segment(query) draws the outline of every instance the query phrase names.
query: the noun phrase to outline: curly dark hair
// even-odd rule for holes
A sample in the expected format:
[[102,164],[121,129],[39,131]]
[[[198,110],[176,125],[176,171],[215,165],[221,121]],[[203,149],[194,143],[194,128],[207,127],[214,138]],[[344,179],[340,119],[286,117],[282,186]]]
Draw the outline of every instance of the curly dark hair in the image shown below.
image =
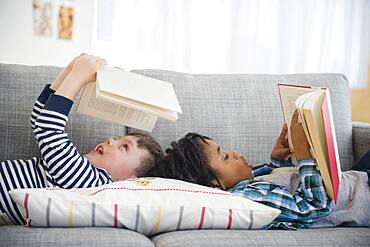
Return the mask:
[[135,169],[135,173],[137,177],[141,177],[146,176],[146,173],[150,170],[159,162],[163,159],[164,155],[164,153],[159,143],[150,135],[146,133],[142,132],[134,132],[127,134],[130,136],[136,137],[138,148],[143,149],[148,151],[148,155],[145,155],[142,159],[140,165]]
[[152,168],[146,175],[147,176],[159,177],[177,179],[202,185],[207,186],[212,186],[211,182],[214,178],[220,184],[217,178],[217,172],[210,167],[207,158],[202,149],[202,142],[207,144],[207,140],[211,140],[211,138],[195,133],[189,132],[177,142],[171,142],[171,148],[167,148],[165,157]]

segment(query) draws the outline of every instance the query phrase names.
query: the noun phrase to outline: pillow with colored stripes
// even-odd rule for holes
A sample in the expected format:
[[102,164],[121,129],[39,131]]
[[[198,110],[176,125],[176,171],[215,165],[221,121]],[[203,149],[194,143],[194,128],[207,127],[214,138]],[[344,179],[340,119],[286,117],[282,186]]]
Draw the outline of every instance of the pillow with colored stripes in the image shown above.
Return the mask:
[[10,192],[11,196],[23,213],[28,226],[41,227],[86,227],[90,226],[118,227],[130,229],[149,236],[168,231],[191,229],[258,229],[272,221],[279,215],[280,211],[245,198],[234,195],[228,192],[178,180],[158,178],[140,178],[116,182],[99,187],[67,190],[58,188],[30,189],[17,189]]

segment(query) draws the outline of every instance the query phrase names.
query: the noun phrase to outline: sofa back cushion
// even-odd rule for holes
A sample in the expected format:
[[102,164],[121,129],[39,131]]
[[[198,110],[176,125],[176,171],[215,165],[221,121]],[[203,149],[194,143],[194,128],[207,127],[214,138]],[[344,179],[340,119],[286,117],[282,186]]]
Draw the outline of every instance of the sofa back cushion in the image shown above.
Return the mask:
[[174,123],[161,119],[157,123],[153,131],[153,135],[163,145],[164,149],[169,147],[171,141],[177,140],[188,132],[193,131],[210,137],[221,144],[223,148],[237,150],[245,155],[254,164],[270,161],[269,160],[272,149],[283,124],[283,119],[277,83],[287,83],[328,87],[331,93],[334,118],[342,168],[348,170],[353,161],[352,130],[350,108],[349,87],[346,78],[340,74],[297,74],[287,75],[217,74],[207,75],[189,74],[159,70],[134,70],[133,72],[163,80],[173,83],[178,98],[183,111],[178,120]]
[[[0,64],[0,161],[8,159],[27,159],[40,154],[29,123],[29,118],[34,104],[37,98],[46,84],[50,84],[61,68],[48,66],[31,66],[4,64]],[[66,129],[69,137],[81,153],[86,153],[98,143],[107,137],[126,134],[126,128],[121,125],[116,125],[77,113],[75,111],[77,104],[75,104],[72,109]],[[76,103],[80,100],[77,98]]]

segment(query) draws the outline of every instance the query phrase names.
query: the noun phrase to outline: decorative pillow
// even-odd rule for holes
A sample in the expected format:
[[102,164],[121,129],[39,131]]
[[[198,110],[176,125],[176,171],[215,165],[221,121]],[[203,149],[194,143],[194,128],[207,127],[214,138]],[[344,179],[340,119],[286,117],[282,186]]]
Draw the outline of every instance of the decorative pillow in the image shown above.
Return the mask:
[[23,212],[28,226],[49,227],[83,227],[92,226],[121,227],[136,231],[149,236],[163,232],[190,229],[258,229],[272,221],[279,215],[280,211],[245,198],[234,195],[228,192],[178,180],[158,178],[141,178],[131,180],[115,182],[101,187],[68,190],[57,188],[33,189],[18,189],[10,191],[10,195]]

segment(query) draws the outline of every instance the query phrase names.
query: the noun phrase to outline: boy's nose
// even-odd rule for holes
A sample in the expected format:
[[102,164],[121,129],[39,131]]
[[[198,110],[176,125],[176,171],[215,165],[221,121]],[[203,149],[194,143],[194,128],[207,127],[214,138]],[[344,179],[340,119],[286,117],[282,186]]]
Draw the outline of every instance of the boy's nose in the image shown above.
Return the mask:
[[236,159],[240,158],[239,157],[239,153],[233,150],[231,152],[231,156]]
[[114,139],[112,138],[108,138],[107,141],[108,145],[113,145],[114,141]]

